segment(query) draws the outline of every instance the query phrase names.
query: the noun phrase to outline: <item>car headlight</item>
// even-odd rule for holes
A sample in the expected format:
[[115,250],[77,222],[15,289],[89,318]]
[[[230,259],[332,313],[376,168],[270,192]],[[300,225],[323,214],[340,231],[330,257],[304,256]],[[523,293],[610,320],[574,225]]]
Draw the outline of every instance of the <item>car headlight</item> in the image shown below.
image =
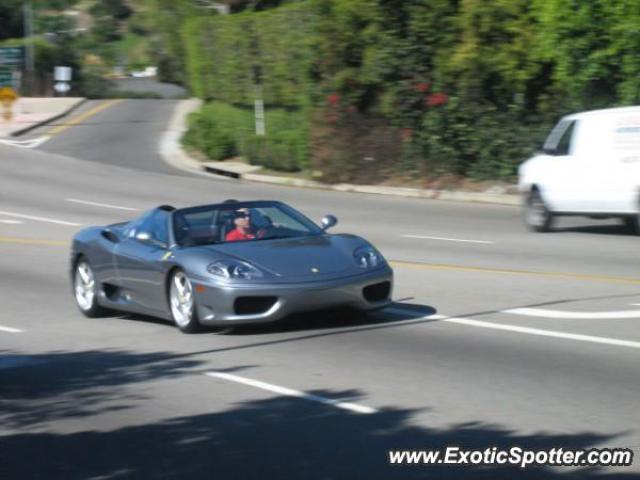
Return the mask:
[[357,263],[361,268],[365,269],[370,268],[374,268],[383,264],[384,260],[381,254],[377,252],[374,248],[366,246],[357,249],[354,253],[354,257]]
[[263,273],[255,267],[246,262],[244,262],[237,260],[222,260],[213,263],[207,266],[207,271],[212,274],[225,279],[244,279],[249,280],[263,277]]

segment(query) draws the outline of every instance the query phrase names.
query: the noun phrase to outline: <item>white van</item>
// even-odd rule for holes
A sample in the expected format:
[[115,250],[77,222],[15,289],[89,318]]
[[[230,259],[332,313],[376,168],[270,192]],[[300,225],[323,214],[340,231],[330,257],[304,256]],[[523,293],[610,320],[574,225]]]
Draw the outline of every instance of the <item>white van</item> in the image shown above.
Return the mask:
[[625,107],[572,114],[561,119],[548,136],[542,151],[519,166],[519,189],[525,199],[525,221],[530,228],[536,231],[549,231],[555,217],[561,215],[583,215],[595,218],[619,217],[631,228],[640,231],[640,107]]

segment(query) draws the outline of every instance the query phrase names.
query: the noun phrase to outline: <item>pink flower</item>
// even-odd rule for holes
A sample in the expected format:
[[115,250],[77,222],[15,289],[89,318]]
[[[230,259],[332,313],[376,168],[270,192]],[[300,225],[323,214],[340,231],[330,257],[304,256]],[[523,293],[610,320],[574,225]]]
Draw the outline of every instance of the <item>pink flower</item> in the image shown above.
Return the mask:
[[413,129],[411,128],[404,128],[400,130],[400,135],[403,142],[407,142],[410,141],[413,135]]
[[415,88],[416,91],[422,93],[426,93],[429,89],[430,85],[429,84],[425,82],[421,82],[416,85]]
[[327,101],[330,105],[335,106],[340,102],[341,98],[339,94],[335,92],[333,92],[326,97]]
[[427,96],[425,102],[426,106],[432,107],[439,106],[447,103],[448,99],[447,94],[441,92],[437,92]]

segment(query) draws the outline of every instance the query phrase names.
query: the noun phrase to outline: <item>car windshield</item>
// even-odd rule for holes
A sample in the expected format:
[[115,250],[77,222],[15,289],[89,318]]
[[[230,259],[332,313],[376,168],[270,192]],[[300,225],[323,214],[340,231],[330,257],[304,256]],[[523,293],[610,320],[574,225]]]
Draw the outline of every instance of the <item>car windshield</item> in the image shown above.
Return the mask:
[[281,238],[292,238],[319,234],[323,231],[310,220],[303,215],[287,205],[276,202],[239,202],[227,204],[195,207],[175,211],[173,217],[174,238],[177,244],[183,246],[190,246],[249,241],[260,241]]

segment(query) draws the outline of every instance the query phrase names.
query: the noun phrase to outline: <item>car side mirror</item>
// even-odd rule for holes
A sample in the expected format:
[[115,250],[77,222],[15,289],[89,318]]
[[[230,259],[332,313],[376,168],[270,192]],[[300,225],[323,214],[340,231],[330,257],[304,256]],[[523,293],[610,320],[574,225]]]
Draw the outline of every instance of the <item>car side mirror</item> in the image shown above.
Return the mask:
[[104,238],[113,243],[118,243],[120,239],[119,238],[113,231],[108,228],[106,228],[102,230],[101,234]]
[[148,242],[152,239],[151,235],[147,232],[138,232],[140,233],[136,233],[135,238],[140,241],[143,242]]
[[160,248],[166,248],[165,243],[160,241],[153,237],[150,233],[146,232],[140,232],[135,235],[136,240]]
[[333,215],[325,215],[322,219],[321,224],[323,232],[324,231],[329,230],[327,229],[331,228],[337,224],[338,222],[337,218]]

